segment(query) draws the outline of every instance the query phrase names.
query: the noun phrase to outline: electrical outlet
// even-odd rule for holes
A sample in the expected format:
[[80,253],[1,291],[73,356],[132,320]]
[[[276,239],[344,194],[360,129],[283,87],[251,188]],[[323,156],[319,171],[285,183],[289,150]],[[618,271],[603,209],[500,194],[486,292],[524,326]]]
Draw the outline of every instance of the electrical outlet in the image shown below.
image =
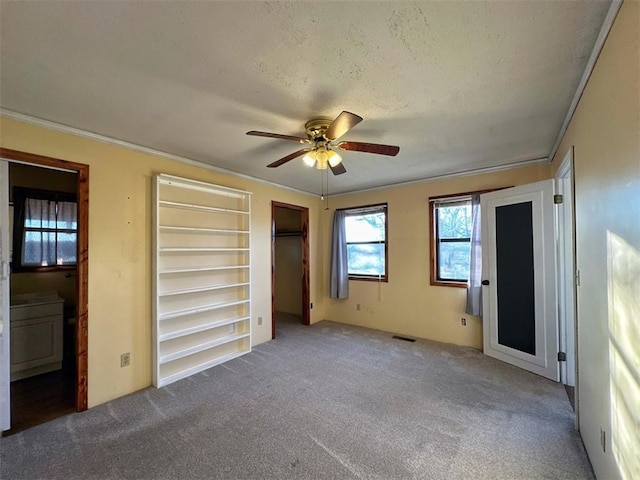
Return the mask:
[[358,302],[358,304],[356,304],[356,310],[359,311],[361,310],[361,306]]
[[262,325],[263,321],[262,323],[262,316],[260,316],[257,318],[257,322],[258,326]]
[[125,367],[130,365],[130,353],[126,352],[128,353],[125,353],[121,354],[121,367]]
[[466,326],[467,325],[467,321],[466,318],[462,317],[464,318],[461,318],[461,324],[462,326]]

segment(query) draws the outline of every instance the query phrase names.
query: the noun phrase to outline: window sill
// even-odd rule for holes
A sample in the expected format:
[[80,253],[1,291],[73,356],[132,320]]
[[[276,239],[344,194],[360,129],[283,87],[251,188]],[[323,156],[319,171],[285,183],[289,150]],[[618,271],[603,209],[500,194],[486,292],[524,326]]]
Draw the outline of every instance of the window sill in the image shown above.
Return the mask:
[[378,282],[388,283],[388,281],[387,277],[367,276],[349,276],[348,279],[351,280],[365,281]]
[[429,283],[433,286],[444,286],[448,287],[465,288],[467,287],[467,282],[445,281],[433,281],[433,280]]
[[56,265],[54,266],[26,267],[12,267],[11,273],[33,273],[56,272],[60,272],[64,271],[68,272],[77,270],[77,265]]

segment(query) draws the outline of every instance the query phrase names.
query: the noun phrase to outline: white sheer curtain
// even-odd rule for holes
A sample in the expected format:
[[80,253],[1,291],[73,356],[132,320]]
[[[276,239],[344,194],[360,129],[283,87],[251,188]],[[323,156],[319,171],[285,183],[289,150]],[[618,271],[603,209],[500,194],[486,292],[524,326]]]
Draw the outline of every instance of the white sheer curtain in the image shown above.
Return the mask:
[[77,204],[74,202],[58,201],[42,199],[25,198],[24,233],[22,255],[22,265],[37,266],[46,266],[72,264],[76,262],[77,212]]
[[469,278],[467,284],[467,290],[466,313],[472,315],[482,316],[482,260],[481,227],[480,195],[474,194],[471,201],[472,215],[470,262]]
[[348,298],[349,294],[348,266],[345,219],[345,211],[337,209],[334,213],[333,222],[330,273],[330,298],[334,298],[343,299]]

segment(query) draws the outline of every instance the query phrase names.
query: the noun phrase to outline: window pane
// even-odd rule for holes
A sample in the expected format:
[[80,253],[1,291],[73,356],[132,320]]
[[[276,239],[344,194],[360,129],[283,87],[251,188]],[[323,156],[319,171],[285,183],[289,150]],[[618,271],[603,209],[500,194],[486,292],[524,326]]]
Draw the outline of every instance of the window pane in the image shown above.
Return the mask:
[[347,242],[385,241],[385,212],[377,212],[373,213],[360,215],[349,215],[345,217],[346,236]]
[[347,246],[348,268],[348,274],[385,276],[385,244],[352,244]]
[[57,222],[56,229],[70,229],[77,230],[77,204],[74,202],[58,202]]
[[57,233],[58,242],[57,263],[59,265],[67,265],[76,263],[76,240],[77,236],[76,233]]
[[24,240],[22,261],[23,265],[34,266],[48,266],[56,264],[55,249],[55,233],[51,232],[25,232]]
[[470,248],[470,242],[439,242],[438,263],[438,276],[440,280],[467,280],[469,276]]
[[469,238],[471,235],[471,206],[470,203],[468,205],[456,206],[441,206],[437,208],[437,215],[439,238]]
[[55,228],[55,202],[46,200],[27,198],[25,204],[25,227],[32,228]]

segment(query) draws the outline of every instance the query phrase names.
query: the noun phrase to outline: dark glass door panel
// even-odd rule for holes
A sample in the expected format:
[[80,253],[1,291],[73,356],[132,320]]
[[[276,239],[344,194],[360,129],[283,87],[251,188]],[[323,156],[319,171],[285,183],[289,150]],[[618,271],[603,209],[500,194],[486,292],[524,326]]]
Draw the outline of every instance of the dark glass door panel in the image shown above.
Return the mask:
[[496,207],[496,251],[497,285],[498,344],[506,346],[532,355],[536,354],[535,333],[534,274],[532,207],[531,201]]

